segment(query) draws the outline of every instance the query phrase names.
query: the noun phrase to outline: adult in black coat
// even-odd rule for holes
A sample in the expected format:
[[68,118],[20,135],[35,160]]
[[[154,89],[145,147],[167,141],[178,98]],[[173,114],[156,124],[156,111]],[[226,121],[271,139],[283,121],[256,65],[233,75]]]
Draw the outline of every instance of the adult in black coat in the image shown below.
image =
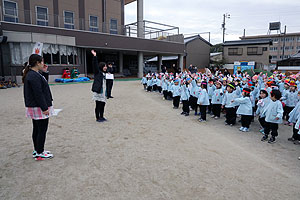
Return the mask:
[[96,121],[99,122],[103,122],[107,120],[104,117],[104,110],[106,102],[105,89],[105,79],[104,74],[107,70],[107,67],[105,63],[104,62],[100,62],[98,65],[97,55],[95,51],[93,49],[91,52],[93,55],[93,59],[92,63],[94,71],[94,81],[92,86],[93,98],[95,100],[96,104],[95,111]]

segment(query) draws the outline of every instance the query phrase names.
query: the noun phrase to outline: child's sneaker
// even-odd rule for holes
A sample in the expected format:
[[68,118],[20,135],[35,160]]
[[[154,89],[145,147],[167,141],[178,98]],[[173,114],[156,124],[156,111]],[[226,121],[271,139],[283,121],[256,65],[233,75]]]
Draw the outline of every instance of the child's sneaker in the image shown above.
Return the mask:
[[243,127],[245,128],[241,131],[244,132],[249,132],[249,128]]
[[196,111],[194,115],[197,116],[198,114]]
[[284,124],[284,125],[288,125],[289,123],[287,120]]
[[264,135],[261,140],[262,141],[266,141],[268,138],[268,136]]
[[[34,149],[32,153],[33,158],[35,158],[37,154],[37,153]],[[49,151],[44,151],[45,153],[50,154],[52,153]]]
[[189,113],[185,113],[184,116],[189,116]]
[[238,130],[243,131],[244,127],[240,127],[240,129]]
[[215,118],[216,116],[215,115],[211,115],[211,118]]
[[293,126],[293,123],[290,123],[287,125],[292,126]]
[[36,154],[35,160],[37,161],[46,160],[44,159],[49,159],[53,158],[53,154],[48,154],[45,152],[44,152],[40,154]]
[[268,143],[271,144],[272,144],[276,142],[276,138],[272,136],[269,140]]
[[220,118],[217,116],[215,116],[214,119],[216,119],[216,120]]
[[289,140],[287,141],[291,141],[294,142],[296,140],[292,137],[287,139]]
[[199,121],[200,122],[205,122],[207,121],[200,118]]
[[300,160],[300,157],[297,158]]
[[182,111],[181,115],[185,115],[187,113],[183,112]]
[[264,128],[263,128],[258,131],[262,133],[264,132]]

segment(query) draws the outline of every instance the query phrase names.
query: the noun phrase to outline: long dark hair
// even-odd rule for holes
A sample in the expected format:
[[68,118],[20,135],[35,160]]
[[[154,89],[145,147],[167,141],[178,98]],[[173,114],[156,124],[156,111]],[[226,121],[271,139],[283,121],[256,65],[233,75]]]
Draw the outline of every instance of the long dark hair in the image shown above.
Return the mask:
[[99,65],[99,69],[102,73],[103,72],[103,68],[107,65],[106,64],[105,62],[100,62]]
[[43,57],[37,54],[33,54],[29,57],[29,61],[27,64],[27,61],[24,65],[25,68],[24,69],[22,79],[23,84],[25,81],[26,76],[29,70],[33,67],[37,65],[37,63],[41,63],[43,61]]

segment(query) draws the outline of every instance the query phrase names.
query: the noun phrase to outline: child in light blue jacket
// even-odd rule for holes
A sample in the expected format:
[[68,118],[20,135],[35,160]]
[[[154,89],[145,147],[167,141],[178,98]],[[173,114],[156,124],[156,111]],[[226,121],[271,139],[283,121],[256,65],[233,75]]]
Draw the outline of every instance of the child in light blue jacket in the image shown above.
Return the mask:
[[226,112],[226,116],[225,125],[231,125],[231,126],[235,124],[236,122],[236,111],[235,107],[236,105],[231,101],[238,97],[237,93],[236,95],[235,87],[234,83],[229,83],[227,86],[227,91],[224,95],[222,105],[223,109],[225,107]]
[[265,119],[266,118],[262,116],[262,112],[263,113],[270,102],[271,100],[268,96],[268,92],[265,90],[261,90],[260,93],[260,99],[257,103],[257,106],[256,115],[260,116],[259,117],[258,121],[259,121],[262,128],[260,130],[261,133],[264,134],[265,122],[266,124]]
[[218,119],[219,117],[220,119],[221,108],[224,94],[222,88],[222,83],[219,81],[218,81],[214,84],[216,85],[216,89],[214,91],[214,95],[213,93],[211,104],[212,102],[212,110],[213,114],[212,118]]
[[241,115],[241,120],[242,126],[239,130],[244,132],[248,132],[251,122],[253,112],[252,108],[252,104],[250,98],[250,94],[251,90],[250,89],[245,87],[243,90],[242,95],[243,97],[232,100],[232,102],[239,106],[237,110],[236,114]]
[[178,109],[179,107],[181,92],[180,80],[178,79],[177,78],[174,82],[174,84],[171,89],[172,90],[173,100],[173,107],[174,109]]
[[187,116],[189,116],[190,108],[189,109],[189,104],[190,92],[188,88],[188,85],[191,80],[190,78],[189,78],[182,82],[181,91],[181,93],[180,97],[183,105],[182,110],[183,110],[181,114]]
[[285,125],[289,125],[292,126],[293,124],[288,122],[289,120],[289,114],[295,107],[298,102],[298,91],[296,91],[296,87],[295,82],[291,82],[290,84],[290,88],[281,99],[286,101],[286,106],[285,104],[286,110],[286,114],[287,114],[286,118],[287,122],[286,121]]
[[201,117],[199,119],[200,122],[205,122],[206,120],[206,111],[207,107],[209,104],[209,99],[207,91],[207,82],[205,81],[204,80],[201,84],[201,90],[199,90],[199,94],[197,104],[199,105],[200,109]]
[[148,77],[147,80],[147,92],[151,92],[152,91],[153,83],[152,77]]
[[190,84],[191,84],[189,103],[192,109],[195,110],[195,115],[197,115],[197,106],[198,94],[197,96],[198,87],[195,79],[193,80],[192,80]]
[[[289,122],[295,124],[297,124],[298,122],[298,126],[293,126],[293,134],[291,138],[288,138],[288,140],[294,142],[296,144],[300,144],[299,141],[300,143],[300,135],[298,134],[299,130],[299,125],[300,121],[299,123],[300,112],[300,102],[298,102],[294,109],[289,113]],[[300,99],[300,91],[298,93],[298,97],[296,98]]]
[[144,87],[144,90],[147,90],[147,80],[146,75],[144,75],[141,81],[141,85],[142,83]]
[[209,114],[212,114],[212,103],[211,103],[214,92],[214,91],[216,88],[214,84],[212,79],[211,79],[208,81],[207,90],[209,100],[208,111]]
[[271,135],[272,135],[268,142],[269,144],[274,143],[276,142],[276,138],[278,135],[278,124],[282,123],[283,111],[281,100],[280,102],[281,94],[279,90],[272,90],[271,93],[271,101],[262,114],[263,118],[264,116],[265,118],[266,123],[264,133],[266,134],[262,137],[261,141],[266,141],[271,130]]

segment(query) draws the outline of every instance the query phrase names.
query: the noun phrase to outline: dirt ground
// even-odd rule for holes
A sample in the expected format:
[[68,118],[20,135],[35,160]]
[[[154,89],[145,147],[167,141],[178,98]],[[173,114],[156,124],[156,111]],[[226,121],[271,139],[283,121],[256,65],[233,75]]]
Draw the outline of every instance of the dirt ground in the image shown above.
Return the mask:
[[257,121],[250,126],[251,131],[247,133],[238,132],[238,126],[232,127],[224,126],[224,118],[216,120],[209,118],[207,123],[199,123],[196,116],[185,117],[180,115],[181,110],[172,110],[172,102],[162,100],[162,96],[156,93],[146,93],[138,81],[122,82],[114,82],[113,95],[115,99],[109,99],[105,111],[105,116],[109,122],[101,123],[95,122],[94,111],[90,83],[83,84],[57,85],[51,86],[55,107],[64,109],[58,116],[51,118],[45,148],[53,152],[55,158],[44,161],[34,161],[31,155],[33,145],[31,138],[32,127],[31,120],[24,117],[23,88],[0,90],[0,199],[74,199],[149,200],[176,199],[180,200],[217,199],[269,199],[300,200],[300,161],[296,158],[300,157],[300,147],[291,143],[286,139],[292,135],[292,127],[280,125],[278,141],[274,144],[265,143],[260,141],[261,136]]

